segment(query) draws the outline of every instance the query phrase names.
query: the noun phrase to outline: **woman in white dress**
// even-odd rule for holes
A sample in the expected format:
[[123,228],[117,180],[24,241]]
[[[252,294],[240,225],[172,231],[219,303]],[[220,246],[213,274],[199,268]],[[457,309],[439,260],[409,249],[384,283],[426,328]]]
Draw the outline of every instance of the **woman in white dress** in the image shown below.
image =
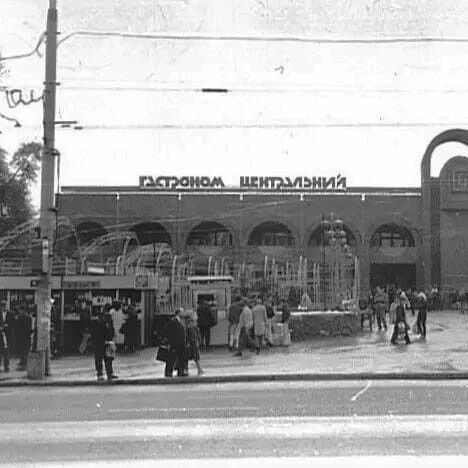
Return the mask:
[[115,336],[114,341],[118,349],[122,349],[124,345],[124,334],[121,333],[122,326],[123,326],[126,320],[126,316],[123,311],[120,302],[114,302],[111,310],[111,314],[113,318],[114,327],[115,331]]

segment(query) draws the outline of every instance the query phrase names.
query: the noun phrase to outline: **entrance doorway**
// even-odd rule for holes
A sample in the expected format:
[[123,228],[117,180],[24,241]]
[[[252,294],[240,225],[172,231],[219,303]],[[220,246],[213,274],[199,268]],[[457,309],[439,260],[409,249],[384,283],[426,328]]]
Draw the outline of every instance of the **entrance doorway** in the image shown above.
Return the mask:
[[384,286],[388,284],[392,284],[404,290],[415,287],[416,283],[416,264],[391,264],[384,263],[380,264],[370,264],[370,282],[372,289],[379,285]]

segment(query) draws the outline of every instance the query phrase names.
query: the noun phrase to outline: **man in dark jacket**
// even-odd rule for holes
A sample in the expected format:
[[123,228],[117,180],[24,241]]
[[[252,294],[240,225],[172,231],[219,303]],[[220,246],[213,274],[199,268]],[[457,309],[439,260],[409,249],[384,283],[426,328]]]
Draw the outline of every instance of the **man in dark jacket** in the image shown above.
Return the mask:
[[238,327],[240,315],[242,311],[242,307],[240,302],[242,298],[237,297],[235,302],[230,305],[228,313],[228,339],[229,351],[238,347],[238,342],[239,332]]
[[110,380],[118,378],[113,371],[113,357],[107,356],[106,351],[106,342],[112,342],[115,335],[114,327],[111,315],[108,311],[101,311],[97,319],[92,321],[91,326],[91,337],[95,360],[95,366],[98,380],[103,380],[103,361],[104,361],[107,377]]
[[179,377],[183,377],[189,375],[185,371],[188,359],[187,352],[187,338],[185,326],[179,316],[181,309],[176,309],[174,317],[168,323],[166,331],[169,348],[169,357],[166,362],[165,373],[165,377],[173,377],[174,366],[177,368]]
[[404,325],[405,331],[404,333],[405,337],[406,344],[410,344],[410,339],[408,333],[409,326],[406,321],[406,310],[407,298],[405,294],[401,292],[400,299],[400,303],[396,309],[396,318],[394,326],[394,330],[391,339],[391,343],[395,345],[398,336],[399,330],[399,325],[400,323]]
[[23,306],[22,308],[21,306],[19,314],[17,317],[15,330],[16,336],[16,344],[19,357],[19,361],[18,365],[17,370],[22,371],[26,370],[28,354],[31,348],[31,337],[33,330],[32,323],[32,319]]
[[9,372],[9,361],[10,347],[15,321],[14,315],[7,309],[7,305],[5,301],[1,301],[0,304],[0,367],[3,362],[5,372]]
[[203,300],[199,306],[197,311],[198,319],[198,325],[200,330],[201,338],[201,349],[206,349],[210,346],[211,331],[210,329],[213,325],[213,315],[212,310],[210,306],[206,300]]

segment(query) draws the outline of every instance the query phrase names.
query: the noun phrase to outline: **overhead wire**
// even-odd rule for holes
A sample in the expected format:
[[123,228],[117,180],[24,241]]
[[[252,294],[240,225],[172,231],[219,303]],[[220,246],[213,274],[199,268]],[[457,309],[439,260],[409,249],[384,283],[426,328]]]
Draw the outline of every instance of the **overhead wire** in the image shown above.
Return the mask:
[[57,46],[59,46],[68,40],[74,37],[111,37],[177,41],[197,41],[230,42],[263,42],[289,43],[342,44],[387,44],[410,43],[468,43],[468,38],[462,37],[444,37],[440,36],[424,37],[411,37],[355,38],[335,38],[319,37],[297,36],[293,35],[283,36],[277,36],[265,35],[261,36],[245,35],[190,34],[174,33],[143,33],[119,31],[107,31],[77,30],[69,33],[64,36],[58,41]]
[[186,124],[117,124],[113,125],[95,124],[80,124],[70,128],[78,131],[85,130],[93,131],[100,130],[126,131],[143,130],[220,130],[243,129],[260,129],[264,130],[273,129],[300,129],[323,128],[412,128],[443,127],[451,126],[453,127],[464,126],[468,124],[468,120],[464,122],[363,122],[356,122],[316,123],[307,122],[287,123],[240,123],[218,124],[194,124],[190,123]]
[[42,57],[40,50],[39,50],[46,37],[46,33],[44,31],[39,37],[38,41],[35,47],[30,52],[9,56],[0,56],[0,62],[8,61],[26,58],[30,57],[34,55],[39,55],[37,56]]

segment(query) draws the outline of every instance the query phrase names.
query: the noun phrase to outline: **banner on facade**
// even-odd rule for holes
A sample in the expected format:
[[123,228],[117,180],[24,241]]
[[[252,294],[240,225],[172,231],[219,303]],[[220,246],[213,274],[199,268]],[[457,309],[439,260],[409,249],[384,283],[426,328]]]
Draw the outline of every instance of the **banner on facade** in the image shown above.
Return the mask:
[[[332,177],[315,176],[311,177],[304,176],[290,177],[266,176],[241,176],[239,180],[239,186],[234,188],[242,190],[262,190],[289,191],[293,190],[300,191],[347,190],[346,177],[339,175]],[[172,190],[189,189],[218,190],[227,188],[221,176],[184,176],[180,177],[174,176],[140,176],[139,181],[139,187],[143,190]]]

